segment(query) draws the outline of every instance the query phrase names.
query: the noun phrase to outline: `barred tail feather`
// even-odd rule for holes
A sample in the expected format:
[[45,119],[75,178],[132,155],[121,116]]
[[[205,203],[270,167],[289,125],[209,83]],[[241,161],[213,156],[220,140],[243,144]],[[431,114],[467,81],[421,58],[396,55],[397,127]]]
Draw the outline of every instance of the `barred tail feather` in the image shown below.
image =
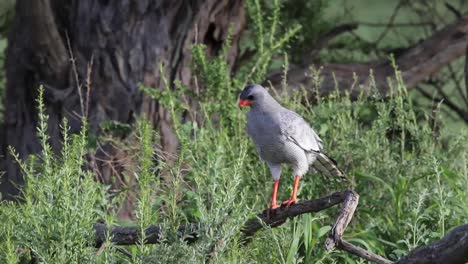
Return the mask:
[[325,154],[320,152],[321,153],[317,153],[316,161],[312,165],[314,169],[315,169],[319,172],[329,177],[334,177],[347,178],[344,172],[337,167],[337,165],[336,161],[329,157]]

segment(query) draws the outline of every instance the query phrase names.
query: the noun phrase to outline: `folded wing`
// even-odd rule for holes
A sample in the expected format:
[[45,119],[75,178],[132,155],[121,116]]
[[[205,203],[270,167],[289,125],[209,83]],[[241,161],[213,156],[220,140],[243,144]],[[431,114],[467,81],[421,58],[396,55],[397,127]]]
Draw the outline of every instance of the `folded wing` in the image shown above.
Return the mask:
[[320,152],[322,149],[322,141],[315,132],[300,115],[292,111],[287,110],[287,111],[282,112],[280,117],[281,123],[281,133],[289,140],[293,142],[297,145],[304,150],[308,152]]
[[346,178],[344,172],[339,169],[336,162],[322,151],[323,149],[322,141],[316,133],[300,115],[292,111],[284,111],[281,115],[281,130],[284,136],[289,140],[293,142],[305,151],[307,152],[316,154],[316,159],[312,166],[319,172],[330,177],[336,176],[334,177]]

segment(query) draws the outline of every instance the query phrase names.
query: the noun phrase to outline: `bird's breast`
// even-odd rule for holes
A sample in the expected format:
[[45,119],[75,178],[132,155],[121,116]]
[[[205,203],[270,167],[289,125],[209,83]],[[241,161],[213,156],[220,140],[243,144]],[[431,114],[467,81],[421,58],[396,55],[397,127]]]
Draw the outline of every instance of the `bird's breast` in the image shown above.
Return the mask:
[[287,139],[281,131],[278,121],[267,115],[248,115],[247,129],[248,133],[254,142],[261,158],[266,161],[277,164],[284,163],[298,163],[301,159],[305,158],[304,150],[299,147]]

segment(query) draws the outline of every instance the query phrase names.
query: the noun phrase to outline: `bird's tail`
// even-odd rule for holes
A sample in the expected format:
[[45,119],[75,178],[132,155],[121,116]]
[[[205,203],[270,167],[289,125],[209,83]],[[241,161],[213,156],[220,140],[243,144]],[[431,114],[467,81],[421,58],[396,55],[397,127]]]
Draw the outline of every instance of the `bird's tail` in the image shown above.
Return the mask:
[[346,175],[343,171],[338,168],[337,163],[337,162],[325,154],[326,153],[319,152],[316,157],[316,161],[312,164],[313,168],[319,172],[329,177],[337,177],[345,179],[347,179]]

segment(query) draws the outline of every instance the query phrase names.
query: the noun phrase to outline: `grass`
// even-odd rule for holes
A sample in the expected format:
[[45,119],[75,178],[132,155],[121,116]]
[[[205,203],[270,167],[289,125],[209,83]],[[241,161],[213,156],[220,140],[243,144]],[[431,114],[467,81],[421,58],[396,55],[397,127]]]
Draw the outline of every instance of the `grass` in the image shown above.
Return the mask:
[[40,96],[38,100],[38,108],[40,112],[38,133],[43,149],[41,155],[32,157],[27,161],[22,161],[16,156],[18,164],[21,168],[27,181],[23,191],[23,202],[19,204],[3,201],[1,205],[0,219],[3,223],[0,233],[2,240],[0,247],[1,263],[22,263],[33,258],[43,261],[57,263],[68,263],[93,262],[95,255],[92,248],[93,236],[92,224],[106,215],[107,201],[106,187],[96,183],[91,172],[84,169],[87,137],[85,128],[79,135],[72,136],[68,132],[68,126],[65,120],[63,124],[63,149],[60,157],[55,156],[48,142],[47,129],[47,117],[44,113],[44,103],[42,99],[42,89],[40,89]]
[[[302,95],[298,94],[290,98],[280,98],[284,104],[302,114],[312,123],[324,140],[328,151],[350,175],[361,198],[356,217],[346,235],[346,239],[394,260],[414,248],[444,235],[450,228],[463,223],[467,213],[468,197],[464,190],[468,187],[467,166],[467,131],[463,130],[456,134],[442,128],[439,136],[435,136],[429,117],[415,108],[401,80],[394,89],[392,97],[385,100],[364,97],[357,101],[352,101],[346,96],[334,95],[316,105],[301,105]],[[208,227],[210,232],[196,244],[205,246],[197,250],[193,246],[190,257],[201,263],[208,247],[222,240],[224,245],[216,252],[215,261],[222,263],[264,263],[269,261],[284,263],[307,262],[322,263],[356,263],[356,259],[342,252],[325,252],[322,246],[326,233],[336,214],[336,208],[316,215],[302,216],[282,227],[261,232],[249,246],[241,249],[237,241],[241,224],[250,216],[266,208],[271,190],[271,179],[265,166],[259,162],[253,146],[246,136],[244,115],[235,106],[236,99],[235,93],[223,95],[228,103],[225,111],[218,112],[218,122],[214,123],[205,120],[204,127],[199,127],[193,123],[176,128],[182,141],[180,156],[189,169],[188,173],[174,171],[176,179],[183,178],[192,189],[180,201],[177,210],[196,201],[195,211],[181,214]],[[346,188],[317,175],[309,175],[304,178],[299,197],[309,199]],[[283,176],[280,198],[285,199],[289,196],[292,183],[291,171],[286,170]],[[169,252],[186,252],[186,245],[171,244]],[[208,102],[201,105],[201,109],[211,109]],[[177,262],[187,257],[173,259],[171,254],[171,262]],[[167,100],[181,101],[175,97]]]
[[[115,247],[109,242],[98,256],[92,246],[92,224],[100,218],[112,223],[114,218],[105,187],[95,182],[91,173],[83,169],[87,147],[86,130],[79,135],[68,137],[66,121],[63,126],[64,134],[64,148],[60,157],[53,155],[47,142],[46,125],[47,116],[40,114],[39,134],[44,152],[27,162],[18,161],[26,176],[27,182],[22,205],[3,202],[0,206],[0,218],[4,224],[0,228],[0,263],[18,263],[33,258],[49,263],[71,263],[84,262],[107,263],[177,263],[188,260],[195,263],[203,262],[207,254],[213,252],[213,263],[263,263],[270,261],[277,263],[355,263],[360,261],[342,251],[326,252],[322,245],[337,212],[334,208],[315,215],[301,216],[279,228],[268,228],[257,234],[252,243],[243,248],[239,243],[240,229],[245,220],[267,207],[271,188],[271,180],[268,171],[257,157],[254,147],[245,132],[245,115],[236,106],[236,92],[225,94],[226,109],[217,112],[217,123],[209,118],[212,107],[208,101],[199,105],[206,118],[201,127],[194,122],[174,124],[181,144],[176,163],[172,167],[159,163],[156,167],[152,161],[155,154],[152,147],[156,136],[146,121],[141,120],[134,132],[141,150],[137,153],[139,166],[136,172],[140,194],[136,211],[136,224],[142,228],[151,224],[159,224],[164,227],[164,243],[159,245],[138,245],[130,248],[134,258],[130,260],[115,251]],[[449,229],[462,223],[468,214],[468,179],[467,130],[454,134],[442,128],[440,136],[434,137],[428,116],[416,110],[409,99],[403,84],[399,83],[390,99],[363,98],[356,101],[337,95],[322,100],[316,105],[301,104],[302,94],[296,94],[289,98],[279,98],[284,104],[302,114],[320,134],[329,153],[351,177],[356,190],[361,196],[356,215],[345,235],[348,240],[393,260],[416,247],[443,236]],[[346,187],[321,176],[309,173],[305,176],[299,192],[299,199],[312,199]],[[202,230],[199,240],[190,246],[178,238],[176,228],[180,223],[199,222]],[[283,174],[279,198],[286,199],[291,192],[292,178],[289,168]],[[156,174],[162,171],[170,174],[173,182],[162,185]],[[179,100],[177,91],[166,95],[166,102],[170,105]],[[43,114],[44,105],[39,98],[39,109]]]
[[[217,123],[206,117],[203,128],[193,122],[176,124],[176,130],[182,142],[175,166],[160,164],[156,168],[153,163],[155,134],[146,121],[141,120],[135,130],[141,150],[138,154],[138,168],[136,172],[140,194],[136,211],[137,223],[142,229],[152,223],[164,226],[164,244],[148,246],[139,245],[131,249],[135,257],[131,262],[148,262],[174,263],[189,259],[196,263],[203,262],[206,255],[216,243],[213,258],[214,263],[263,263],[269,261],[276,263],[357,263],[357,259],[343,252],[326,252],[321,246],[337,212],[335,208],[318,214],[299,217],[279,228],[271,229],[267,228],[256,236],[252,243],[243,248],[239,244],[240,229],[245,220],[266,207],[271,190],[271,179],[267,170],[257,157],[254,147],[245,132],[245,117],[243,112],[236,108],[236,93],[232,92],[223,104],[224,111],[218,112]],[[361,196],[356,216],[345,236],[350,241],[391,259],[395,259],[410,250],[442,236],[451,228],[462,223],[468,214],[468,179],[467,130],[452,134],[442,128],[439,136],[435,137],[428,116],[414,108],[402,83],[398,83],[391,98],[385,100],[363,97],[353,102],[346,96],[335,95],[314,105],[302,104],[304,94],[296,94],[290,98],[281,98],[284,104],[302,114],[320,134],[325,143],[327,151],[351,177],[356,190]],[[3,202],[0,206],[0,218],[4,224],[0,228],[0,263],[17,263],[33,258],[50,263],[88,262],[105,263],[128,262],[109,244],[99,256],[90,244],[92,240],[92,223],[100,219],[112,221],[106,188],[95,182],[91,173],[83,168],[87,151],[87,131],[75,136],[68,136],[66,121],[63,126],[64,147],[60,157],[53,155],[47,141],[47,117],[41,113],[39,131],[44,152],[27,162],[18,161],[26,176],[27,182],[22,205]],[[346,188],[321,176],[310,173],[305,176],[299,191],[299,199],[311,199]],[[196,243],[189,245],[177,238],[176,227],[185,222],[201,222],[203,232]],[[283,173],[280,199],[286,199],[290,193],[292,178],[290,169]],[[163,169],[172,176],[172,183],[163,186],[155,175]],[[201,103],[201,112],[208,117],[211,113],[210,106]],[[166,97],[167,103],[175,102],[177,93],[171,93]],[[44,106],[39,98],[39,109],[43,114]]]
[[[93,222],[104,220],[111,225],[116,223],[115,204],[119,199],[110,199],[106,187],[96,182],[92,173],[86,169],[86,156],[93,151],[86,128],[78,135],[69,135],[66,120],[62,125],[64,146],[61,155],[54,154],[48,143],[47,120],[41,95],[38,100],[40,122],[38,132],[43,151],[27,161],[18,160],[26,179],[22,203],[1,202],[0,210],[0,263],[25,263],[33,259],[46,263],[203,263],[209,253],[213,263],[363,263],[359,259],[339,251],[326,252],[322,245],[339,209],[335,208],[316,214],[298,217],[278,228],[265,228],[246,246],[239,245],[240,230],[245,221],[267,207],[272,183],[268,169],[257,157],[255,148],[245,132],[245,113],[236,106],[239,91],[247,81],[262,79],[274,54],[278,54],[298,28],[294,27],[279,37],[273,19],[259,20],[262,35],[255,41],[262,49],[257,58],[235,77],[230,77],[223,53],[211,60],[205,58],[203,45],[193,47],[194,69],[204,87],[199,94],[190,94],[190,89],[177,82],[160,90],[142,87],[146,93],[159,101],[173,115],[173,127],[181,143],[174,164],[167,165],[154,147],[158,135],[143,117],[132,128],[132,133],[122,145],[132,145],[135,168],[127,173],[136,179],[137,198],[134,224],[142,229],[150,224],[159,224],[164,231],[160,245],[138,245],[127,247],[133,258],[127,258],[108,240],[98,252],[93,246]],[[355,189],[361,196],[356,215],[344,236],[347,240],[393,260],[414,248],[439,238],[452,228],[464,222],[468,213],[468,131],[465,127],[455,132],[444,127],[444,120],[437,120],[442,126],[435,131],[430,115],[414,105],[397,71],[397,82],[393,84],[391,96],[381,100],[379,96],[362,97],[353,101],[346,95],[333,94],[326,98],[318,98],[314,104],[308,103],[303,91],[278,99],[281,103],[303,115],[322,137],[327,151],[350,176]],[[312,199],[347,188],[342,184],[309,172],[304,178],[299,189],[299,199]],[[178,237],[177,226],[189,222],[198,222],[202,231],[196,243],[188,244]],[[288,199],[294,179],[289,168],[284,170],[279,195],[280,200]],[[260,17],[259,1],[251,0],[248,7],[252,17]],[[185,103],[187,94],[197,99],[197,113],[190,112],[191,107]],[[182,122],[179,116],[188,112],[188,121]]]

